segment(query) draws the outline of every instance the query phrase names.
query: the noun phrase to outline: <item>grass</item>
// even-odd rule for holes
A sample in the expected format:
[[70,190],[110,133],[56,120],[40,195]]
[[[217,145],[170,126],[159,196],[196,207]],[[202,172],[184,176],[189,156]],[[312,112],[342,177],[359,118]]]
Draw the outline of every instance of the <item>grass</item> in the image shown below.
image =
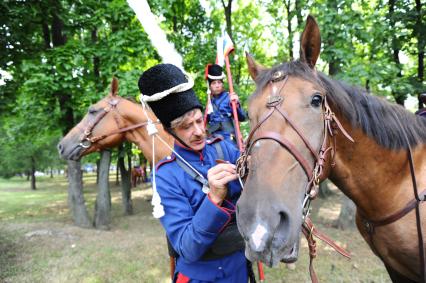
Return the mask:
[[[67,206],[67,180],[62,177],[42,177],[37,179],[38,191],[31,191],[26,179],[14,178],[8,180],[0,179],[0,282],[84,282],[88,283],[107,282],[168,282],[169,265],[163,230],[158,221],[151,216],[150,190],[138,188],[133,191],[134,216],[123,216],[120,191],[112,177],[110,182],[112,201],[112,229],[108,231],[100,231],[92,229],[83,229],[73,226]],[[372,253],[355,228],[342,231],[330,227],[330,223],[337,217],[340,208],[339,203],[340,193],[325,202],[318,200],[314,202],[317,212],[314,222],[320,230],[329,235],[352,253],[353,257],[351,261],[345,260],[319,241],[318,257],[314,262],[316,272],[321,282],[345,282],[386,283],[390,281],[381,262]],[[299,260],[294,271],[281,264],[275,268],[265,268],[266,282],[280,283],[289,282],[310,282],[308,267],[309,261],[307,252],[306,241],[302,240]],[[92,217],[96,190],[94,175],[84,176],[85,196],[88,210]]]

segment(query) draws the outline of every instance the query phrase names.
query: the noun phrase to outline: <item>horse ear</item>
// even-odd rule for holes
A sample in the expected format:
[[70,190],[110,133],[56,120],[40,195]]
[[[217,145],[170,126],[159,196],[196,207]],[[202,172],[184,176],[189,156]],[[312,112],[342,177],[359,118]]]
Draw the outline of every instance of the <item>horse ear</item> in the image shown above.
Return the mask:
[[115,96],[118,95],[118,79],[115,77],[113,77],[111,83],[111,87],[110,94],[111,96]]
[[320,53],[321,43],[320,31],[318,26],[314,18],[310,14],[307,18],[305,28],[301,36],[300,55],[300,60],[308,64],[312,68],[314,68]]
[[250,75],[253,80],[257,80],[256,79],[260,71],[264,69],[263,66],[259,65],[254,59],[247,51],[246,53],[246,59]]

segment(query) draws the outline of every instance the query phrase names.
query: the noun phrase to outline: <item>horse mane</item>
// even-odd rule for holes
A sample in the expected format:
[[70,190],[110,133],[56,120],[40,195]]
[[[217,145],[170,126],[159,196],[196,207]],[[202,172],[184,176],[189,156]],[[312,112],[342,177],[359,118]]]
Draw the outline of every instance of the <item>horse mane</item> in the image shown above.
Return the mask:
[[256,79],[257,89],[253,96],[256,96],[266,86],[275,72],[281,70],[287,75],[299,77],[320,86],[326,91],[328,101],[335,112],[343,116],[351,123],[353,127],[360,128],[365,134],[373,139],[380,145],[386,148],[395,150],[408,148],[406,136],[409,142],[410,146],[414,146],[426,143],[426,120],[419,116],[413,114],[400,105],[391,103],[380,97],[371,95],[360,88],[351,86],[343,82],[332,79],[320,72],[315,72],[306,64],[298,60],[278,65],[260,72]]

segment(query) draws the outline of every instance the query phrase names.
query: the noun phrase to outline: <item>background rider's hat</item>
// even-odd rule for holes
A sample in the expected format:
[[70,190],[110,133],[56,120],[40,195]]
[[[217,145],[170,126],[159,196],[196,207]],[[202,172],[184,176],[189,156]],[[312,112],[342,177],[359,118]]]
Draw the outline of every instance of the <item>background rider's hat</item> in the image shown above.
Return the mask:
[[184,74],[181,69],[171,64],[159,64],[145,71],[140,77],[138,83],[139,89],[142,95],[142,99],[147,103],[161,122],[166,128],[170,128],[170,122],[193,109],[198,108],[202,111],[202,107],[193,89],[193,80]]
[[223,70],[221,66],[216,64],[208,64],[206,68],[206,79],[208,80],[209,86],[213,80],[223,80],[225,77],[223,73]]
[[424,104],[426,104],[426,93],[423,93],[418,96],[418,97],[420,101]]

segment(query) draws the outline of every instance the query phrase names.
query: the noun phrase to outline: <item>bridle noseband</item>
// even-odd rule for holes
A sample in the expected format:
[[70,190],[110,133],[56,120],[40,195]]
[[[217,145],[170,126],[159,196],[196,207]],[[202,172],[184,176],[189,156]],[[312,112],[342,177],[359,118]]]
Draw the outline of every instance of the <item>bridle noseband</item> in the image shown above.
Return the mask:
[[[121,100],[121,98],[113,98],[108,101],[108,106],[104,107],[99,114],[95,117],[93,121],[89,122],[85,129],[83,130],[83,134],[81,135],[80,140],[79,146],[85,149],[89,148],[93,144],[112,135],[124,133],[141,127],[147,126],[150,123],[147,121],[132,125],[126,127],[120,128],[120,125],[118,117],[119,116],[121,117],[121,115],[117,109],[117,106]],[[93,130],[96,126],[111,110],[115,110],[117,112],[118,116],[114,116],[118,129],[103,135],[91,137]],[[158,124],[160,122],[155,120],[154,124]]]
[[[241,179],[245,179],[248,174],[248,170],[247,161],[253,147],[259,140],[272,140],[278,143],[296,159],[304,171],[308,179],[308,183],[305,192],[305,197],[302,206],[304,210],[303,214],[304,218],[308,212],[310,200],[314,199],[318,193],[319,187],[319,183],[328,176],[324,176],[324,166],[326,163],[327,155],[330,151],[333,160],[335,153],[335,146],[330,145],[329,138],[333,138],[334,145],[337,132],[339,129],[346,138],[353,142],[353,140],[343,127],[329,106],[325,95],[324,94],[322,104],[324,124],[324,136],[320,150],[317,153],[314,148],[285,111],[280,108],[285,98],[280,95],[288,79],[287,75],[278,70],[273,76],[270,82],[272,84],[279,81],[284,80],[279,92],[275,94],[275,88],[273,87],[273,92],[268,98],[266,106],[269,110],[262,118],[258,124],[251,130],[246,142],[246,147],[237,162],[237,171]],[[309,151],[314,160],[314,166],[309,162],[291,142],[278,132],[261,130],[260,128],[274,113],[278,113],[292,128],[301,139]]]

